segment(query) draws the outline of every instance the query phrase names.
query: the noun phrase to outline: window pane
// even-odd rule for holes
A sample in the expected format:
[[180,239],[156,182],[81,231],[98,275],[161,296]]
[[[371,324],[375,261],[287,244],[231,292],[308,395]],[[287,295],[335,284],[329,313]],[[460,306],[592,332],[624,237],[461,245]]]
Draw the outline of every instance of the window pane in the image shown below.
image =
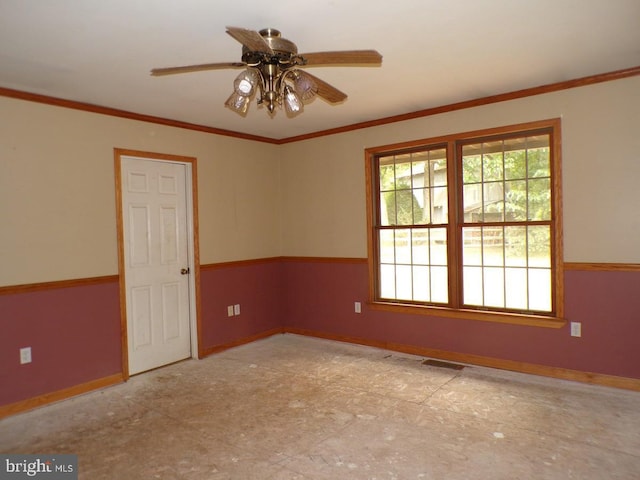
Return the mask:
[[413,224],[418,225],[430,223],[430,212],[431,208],[430,201],[430,189],[422,188],[414,189],[413,194],[414,197]]
[[383,298],[392,299],[396,297],[395,292],[395,265],[381,264],[380,267],[380,296]]
[[428,156],[426,152],[420,152],[413,155],[412,172],[412,180],[413,188],[417,188],[426,187],[430,186],[430,179],[428,173]]
[[504,213],[504,201],[503,182],[492,182],[483,184],[483,218],[477,221],[492,222],[497,222],[504,221],[503,211]]
[[463,298],[464,305],[476,305],[480,306],[483,305],[483,284],[482,267],[464,267],[463,272],[464,283]]
[[413,266],[413,293],[415,301],[423,301],[427,302],[431,300],[430,289],[430,282],[429,267],[425,266]]
[[429,170],[429,175],[430,179],[429,184],[432,186],[440,186],[447,185],[447,175],[446,152],[443,148],[442,150],[432,151],[430,155]]
[[[528,177],[550,177],[550,158],[548,146],[543,148],[535,148],[527,150],[528,172]],[[544,136],[546,139],[548,145],[548,136]]]
[[430,218],[430,222],[436,224],[443,224],[448,223],[448,197],[447,186],[443,187],[435,187],[431,189],[432,194]]
[[490,267],[484,269],[484,305],[487,306],[497,307],[501,308],[504,307],[504,270],[501,268]]
[[483,221],[482,212],[482,184],[471,184],[469,185],[465,185],[463,189],[463,197],[464,221],[474,223]]
[[385,163],[393,160],[393,158],[384,158],[380,160],[379,175],[380,190],[383,191],[393,190],[395,185],[395,177],[394,173],[395,169],[393,163],[389,164]]
[[550,227],[546,226],[530,226],[528,229],[528,241],[529,265],[536,267],[545,267],[549,268],[551,265],[551,260]]
[[529,308],[533,310],[542,311],[552,311],[551,292],[551,269],[529,269]]
[[396,265],[396,299],[413,300],[412,283],[412,267],[408,265]]
[[448,303],[448,277],[447,268],[434,266],[435,267],[431,267],[431,301],[437,303]]
[[395,262],[398,264],[411,264],[411,234],[410,230],[406,229],[397,229],[395,236]]
[[430,261],[431,265],[437,265],[446,266],[448,263],[447,240],[447,232],[445,228],[432,228],[430,231]]
[[528,198],[529,220],[535,221],[538,220],[551,220],[551,202],[550,179],[546,178],[542,179],[535,179],[529,180],[529,193]]
[[523,268],[506,268],[505,271],[506,307],[511,309],[526,310],[528,307],[528,297],[527,270]]
[[482,265],[482,229],[479,227],[465,227],[462,232],[463,238],[463,265]]
[[382,192],[380,196],[380,221],[382,226],[396,225],[397,221],[396,206],[395,194],[392,190],[391,192]]
[[482,227],[483,255],[483,264],[486,266],[504,266],[504,250],[503,227]]
[[462,163],[463,167],[463,183],[467,184],[481,182],[482,178],[482,160],[481,156],[476,154],[475,155],[464,153],[467,152],[477,151],[476,146],[465,145],[463,148],[463,158]]
[[381,263],[393,263],[395,258],[394,231],[392,230],[381,230],[379,233],[379,255]]
[[527,227],[523,226],[506,226],[504,231],[505,239],[505,264],[508,266],[520,266],[522,267],[527,265]]
[[409,189],[411,186],[411,172],[410,163],[401,160],[401,157],[396,157],[395,172],[395,190],[404,189]]
[[412,250],[413,264],[428,265],[430,257],[429,252],[430,245],[429,244],[429,229],[414,229],[412,232]]
[[[505,177],[507,180],[514,179],[525,179],[527,176],[527,163],[526,152],[523,150],[512,150],[505,152]],[[509,141],[505,141],[505,148],[507,148]]]
[[482,159],[483,171],[483,181],[488,181],[503,180],[503,159],[501,149],[501,142],[495,142],[490,144],[484,144],[482,148],[486,151],[494,151],[499,148],[500,153],[494,153],[484,154]]
[[411,190],[397,190],[395,196],[396,200],[397,218],[397,225],[413,225],[413,209],[415,201]]
[[524,180],[514,180],[505,182],[505,210],[506,214],[505,219],[507,221],[526,221],[527,217],[527,182]]

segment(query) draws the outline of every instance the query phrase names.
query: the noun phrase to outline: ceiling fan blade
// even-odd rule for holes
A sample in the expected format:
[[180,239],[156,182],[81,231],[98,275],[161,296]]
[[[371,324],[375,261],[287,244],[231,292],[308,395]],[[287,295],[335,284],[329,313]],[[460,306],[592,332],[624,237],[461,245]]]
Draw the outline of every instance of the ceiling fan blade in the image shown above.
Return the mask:
[[261,52],[273,54],[274,52],[262,35],[256,31],[237,27],[231,27],[227,26],[227,33],[251,51],[256,52]]
[[159,76],[185,73],[209,70],[232,68],[239,68],[246,67],[246,64],[242,62],[226,62],[222,63],[214,63],[184,66],[177,67],[157,68],[151,70],[151,76]]
[[382,60],[382,55],[375,50],[351,50],[349,51],[332,51],[305,53],[298,55],[306,60],[306,66],[323,65],[342,65],[346,64],[361,65],[372,65],[381,64]]
[[309,79],[314,82],[317,86],[317,95],[323,98],[331,103],[339,103],[343,101],[347,98],[347,95],[331,85],[327,83],[315,76],[307,72],[302,70],[297,70],[298,74]]

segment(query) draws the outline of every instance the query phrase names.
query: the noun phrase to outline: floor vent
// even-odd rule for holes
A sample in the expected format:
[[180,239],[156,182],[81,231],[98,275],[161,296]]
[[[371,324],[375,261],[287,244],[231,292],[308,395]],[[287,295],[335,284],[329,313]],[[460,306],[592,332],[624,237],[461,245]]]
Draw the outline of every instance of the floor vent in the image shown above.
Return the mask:
[[462,370],[465,366],[463,365],[446,362],[432,359],[427,359],[422,362],[423,365],[438,367],[451,369],[456,370]]

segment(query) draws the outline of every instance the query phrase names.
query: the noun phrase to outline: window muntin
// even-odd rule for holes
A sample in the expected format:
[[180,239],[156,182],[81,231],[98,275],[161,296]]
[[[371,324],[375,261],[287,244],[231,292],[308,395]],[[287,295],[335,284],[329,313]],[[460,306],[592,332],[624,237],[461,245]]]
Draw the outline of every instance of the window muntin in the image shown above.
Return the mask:
[[477,135],[452,137],[433,145],[427,144],[410,150],[384,151],[373,155],[372,178],[375,186],[372,209],[373,282],[372,287],[375,302],[422,305],[459,309],[553,316],[558,315],[557,284],[560,280],[556,259],[560,246],[555,243],[558,226],[555,201],[554,159],[556,132],[553,126],[538,129],[522,131],[503,129],[504,133],[481,138]]

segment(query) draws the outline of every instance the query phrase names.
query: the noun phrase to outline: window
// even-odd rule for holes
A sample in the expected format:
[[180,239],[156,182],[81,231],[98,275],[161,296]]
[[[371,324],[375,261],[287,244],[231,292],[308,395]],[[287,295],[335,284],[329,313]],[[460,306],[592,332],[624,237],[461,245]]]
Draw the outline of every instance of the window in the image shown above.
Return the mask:
[[553,120],[367,150],[367,178],[371,186],[369,198],[369,255],[371,278],[371,294],[374,304],[435,308],[464,317],[531,323],[531,317],[538,317],[541,325],[562,316],[561,227],[560,217],[559,120]]

